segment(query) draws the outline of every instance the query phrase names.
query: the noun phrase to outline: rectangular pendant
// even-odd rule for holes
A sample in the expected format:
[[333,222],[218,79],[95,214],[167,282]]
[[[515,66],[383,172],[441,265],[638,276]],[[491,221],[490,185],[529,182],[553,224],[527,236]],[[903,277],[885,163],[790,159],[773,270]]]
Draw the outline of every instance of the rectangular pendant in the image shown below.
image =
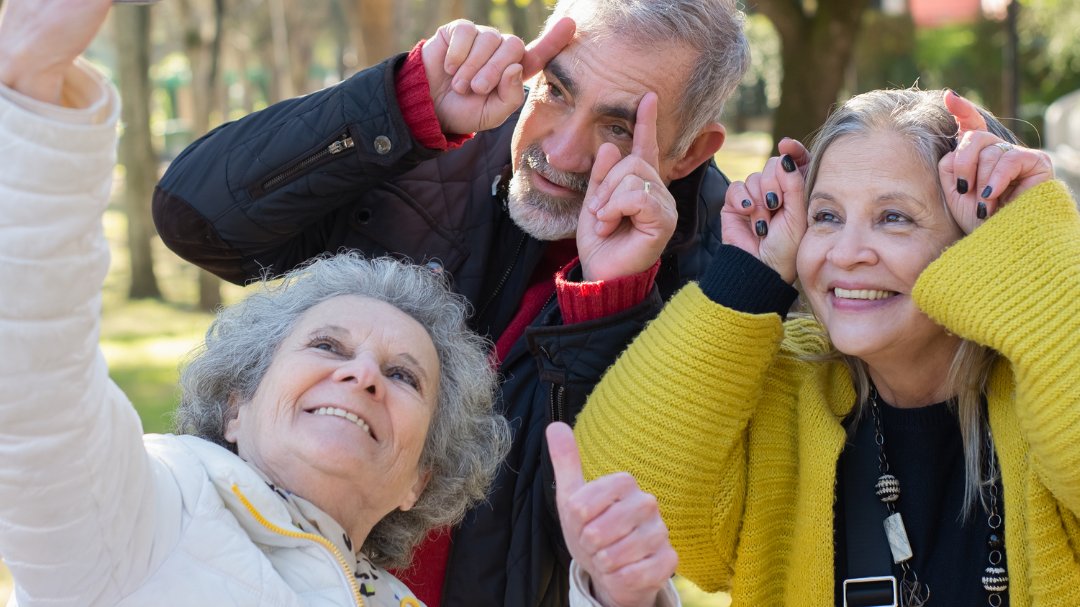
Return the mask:
[[905,526],[900,513],[896,512],[885,519],[883,524],[893,558],[894,562],[898,564],[908,560],[912,558],[913,554],[907,534]]

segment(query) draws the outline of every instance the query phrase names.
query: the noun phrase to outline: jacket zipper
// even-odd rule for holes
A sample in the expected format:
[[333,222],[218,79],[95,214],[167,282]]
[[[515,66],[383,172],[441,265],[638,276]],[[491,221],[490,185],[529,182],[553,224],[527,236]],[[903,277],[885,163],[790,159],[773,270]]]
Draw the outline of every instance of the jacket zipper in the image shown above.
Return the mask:
[[518,257],[528,236],[523,233],[513,255],[511,263],[507,268],[489,297],[476,315],[476,319],[480,319],[503,288],[516,264]]
[[565,421],[563,418],[565,414],[564,409],[564,402],[565,386],[561,384],[552,384],[549,398],[551,413],[551,421]]
[[322,149],[286,168],[263,182],[253,193],[253,197],[257,198],[282,185],[302,172],[323,160],[355,147],[355,143],[351,136],[346,132]]
[[238,485],[234,483],[231,488],[233,492],[257,522],[272,532],[287,537],[312,541],[324,547],[334,556],[344,573],[353,595],[354,600],[357,607],[364,607],[364,602],[352,571],[341,552],[327,539],[318,535],[283,528],[267,520],[254,506],[239,489]]

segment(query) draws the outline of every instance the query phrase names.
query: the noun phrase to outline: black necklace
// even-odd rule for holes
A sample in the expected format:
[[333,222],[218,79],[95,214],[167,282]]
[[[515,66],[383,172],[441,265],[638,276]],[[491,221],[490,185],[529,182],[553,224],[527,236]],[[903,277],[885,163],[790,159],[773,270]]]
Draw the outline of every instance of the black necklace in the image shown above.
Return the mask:
[[[875,388],[871,387],[869,403],[874,420],[874,439],[878,448],[879,470],[880,475],[875,485],[875,494],[884,503],[889,514],[884,521],[884,528],[894,561],[901,568],[900,597],[902,607],[921,607],[927,604],[930,597],[930,586],[922,583],[910,565],[913,554],[901,514],[895,508],[900,495],[899,480],[891,474],[884,448],[884,438],[879,398]],[[981,580],[990,607],[1001,607],[1004,595],[1008,588],[1008,577],[1005,565],[1003,523],[998,506],[1000,495],[1000,478],[991,434],[987,431],[986,444],[988,476],[992,481],[988,489],[987,512],[987,523],[989,530],[987,539],[988,563]]]

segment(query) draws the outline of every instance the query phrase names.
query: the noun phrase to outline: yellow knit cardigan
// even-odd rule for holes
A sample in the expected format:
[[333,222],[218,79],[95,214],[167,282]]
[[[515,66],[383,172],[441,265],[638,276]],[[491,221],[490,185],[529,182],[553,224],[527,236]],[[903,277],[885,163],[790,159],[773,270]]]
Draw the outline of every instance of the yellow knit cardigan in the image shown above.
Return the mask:
[[[576,432],[588,478],[628,469],[644,489],[656,495],[680,560],[679,573],[708,591],[729,590],[735,605],[832,605],[834,600],[833,508],[836,465],[846,437],[840,421],[855,403],[850,376],[840,363],[807,362],[805,355],[822,352],[826,346],[811,320],[798,319],[782,324],[776,314],[746,314],[716,305],[693,283],[681,290],[608,372],[578,419]],[[1080,331],[1080,215],[1062,183],[1050,181],[1027,192],[946,251],[920,275],[913,294],[920,307],[951,332],[994,348],[1005,356],[992,372],[988,394],[989,417],[1003,478],[1006,543],[1011,606],[1080,606]]]

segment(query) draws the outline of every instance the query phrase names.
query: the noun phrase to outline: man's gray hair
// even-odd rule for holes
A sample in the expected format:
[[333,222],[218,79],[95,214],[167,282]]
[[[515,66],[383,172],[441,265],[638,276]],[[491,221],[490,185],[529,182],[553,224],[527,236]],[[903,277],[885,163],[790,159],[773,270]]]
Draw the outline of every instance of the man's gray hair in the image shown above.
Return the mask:
[[422,267],[405,264],[390,258],[365,259],[356,252],[318,259],[287,274],[279,284],[263,282],[260,290],[239,303],[221,311],[207,332],[205,342],[180,373],[181,401],[176,417],[177,432],[198,436],[236,452],[236,445],[224,439],[226,423],[236,415],[236,404],[250,401],[281,344],[304,313],[321,302],[342,295],[362,296],[389,303],[418,321],[432,338],[440,362],[437,402],[420,460],[420,470],[430,472],[429,482],[412,510],[394,511],[377,523],[360,549],[381,567],[407,566],[413,548],[431,529],[457,524],[469,508],[484,499],[491,482],[509,447],[509,424],[492,409],[497,379],[488,359],[488,343],[465,326],[468,304],[462,296],[450,292],[444,280]]
[[676,110],[681,130],[668,156],[680,156],[688,149],[698,134],[708,123],[720,122],[725,104],[737,88],[750,64],[749,44],[744,31],[746,19],[734,0],[559,0],[549,20],[549,24],[566,15],[575,19],[579,36],[613,37],[639,45],[645,53],[672,43],[682,45],[698,55],[686,81],[683,94]]

